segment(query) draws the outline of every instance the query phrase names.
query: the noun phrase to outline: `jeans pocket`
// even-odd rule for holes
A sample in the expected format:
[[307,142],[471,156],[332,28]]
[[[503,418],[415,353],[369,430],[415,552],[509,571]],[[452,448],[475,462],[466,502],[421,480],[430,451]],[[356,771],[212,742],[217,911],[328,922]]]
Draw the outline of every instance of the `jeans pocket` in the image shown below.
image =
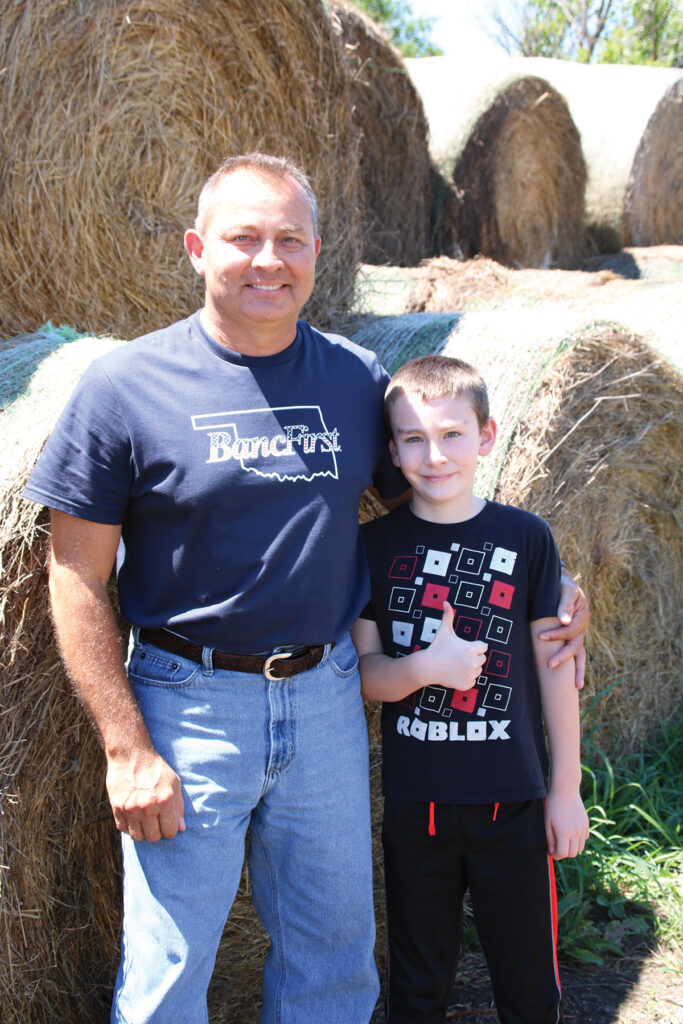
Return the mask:
[[358,658],[356,650],[352,642],[348,639],[337,644],[330,653],[328,659],[331,667],[339,678],[345,678],[354,674],[358,669]]
[[128,663],[128,673],[130,682],[138,685],[168,688],[183,687],[193,682],[196,676],[201,675],[201,665],[192,661],[147,645],[143,649],[140,645],[134,647]]

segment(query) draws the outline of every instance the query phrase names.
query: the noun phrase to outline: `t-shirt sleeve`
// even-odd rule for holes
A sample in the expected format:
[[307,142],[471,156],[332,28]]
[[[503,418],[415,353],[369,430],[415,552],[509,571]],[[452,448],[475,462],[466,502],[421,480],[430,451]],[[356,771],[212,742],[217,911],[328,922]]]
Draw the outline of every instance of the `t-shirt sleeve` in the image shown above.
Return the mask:
[[560,557],[550,527],[542,519],[537,519],[530,543],[529,564],[528,618],[530,622],[543,618],[556,617],[560,598]]
[[131,443],[114,389],[106,373],[96,361],[85,371],[48,440],[24,489],[24,497],[80,518],[111,525],[122,524],[127,509],[133,481]]
[[381,404],[381,418],[380,437],[378,454],[373,476],[373,483],[382,498],[395,498],[409,490],[409,485],[400,469],[393,464],[388,444],[389,439],[384,424],[383,403],[385,390],[390,380],[389,374],[380,366],[379,400]]

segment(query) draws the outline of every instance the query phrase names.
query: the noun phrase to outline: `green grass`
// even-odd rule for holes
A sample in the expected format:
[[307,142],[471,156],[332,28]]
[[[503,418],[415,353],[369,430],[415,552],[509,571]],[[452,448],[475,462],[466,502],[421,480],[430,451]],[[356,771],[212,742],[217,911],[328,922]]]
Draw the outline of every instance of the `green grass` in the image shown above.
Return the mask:
[[602,963],[611,956],[622,955],[624,938],[642,933],[678,954],[682,954],[683,912],[683,714],[659,734],[655,742],[634,755],[610,758],[589,741],[584,747],[583,796],[591,824],[591,836],[584,852],[576,859],[556,862],[559,920],[559,953],[584,962]]

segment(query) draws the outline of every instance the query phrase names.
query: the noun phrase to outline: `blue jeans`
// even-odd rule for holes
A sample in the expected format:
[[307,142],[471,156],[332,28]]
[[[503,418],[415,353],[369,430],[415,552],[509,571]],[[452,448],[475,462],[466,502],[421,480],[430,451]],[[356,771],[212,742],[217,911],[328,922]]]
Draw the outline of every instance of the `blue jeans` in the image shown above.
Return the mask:
[[205,649],[203,666],[140,642],[133,649],[129,663],[130,681],[156,748],[182,779],[187,831],[154,844],[122,837],[124,872],[124,917],[121,959],[110,1020],[119,1024],[207,1024],[206,994],[223,928],[240,880],[246,832],[250,829],[249,862],[254,905],[272,941],[264,969],[261,1024],[368,1024],[379,992],[373,953],[374,939],[367,738],[355,650],[347,634],[317,667],[286,680],[268,681],[264,676],[212,669],[210,649]]

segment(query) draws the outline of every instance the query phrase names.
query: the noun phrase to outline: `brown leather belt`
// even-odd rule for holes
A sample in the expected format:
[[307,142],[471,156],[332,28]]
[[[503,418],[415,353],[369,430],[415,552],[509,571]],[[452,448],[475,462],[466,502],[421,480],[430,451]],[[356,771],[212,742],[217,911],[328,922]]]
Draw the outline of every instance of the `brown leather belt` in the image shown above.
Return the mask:
[[[318,665],[324,656],[326,645],[321,645],[288,650],[275,651],[267,655],[251,655],[233,654],[212,649],[212,667],[233,671],[260,674],[271,680],[290,677]],[[153,629],[139,628],[139,638],[161,649],[201,664],[203,660],[203,647],[192,643],[187,639],[163,629]],[[329,645],[329,650],[334,646],[334,642]]]

